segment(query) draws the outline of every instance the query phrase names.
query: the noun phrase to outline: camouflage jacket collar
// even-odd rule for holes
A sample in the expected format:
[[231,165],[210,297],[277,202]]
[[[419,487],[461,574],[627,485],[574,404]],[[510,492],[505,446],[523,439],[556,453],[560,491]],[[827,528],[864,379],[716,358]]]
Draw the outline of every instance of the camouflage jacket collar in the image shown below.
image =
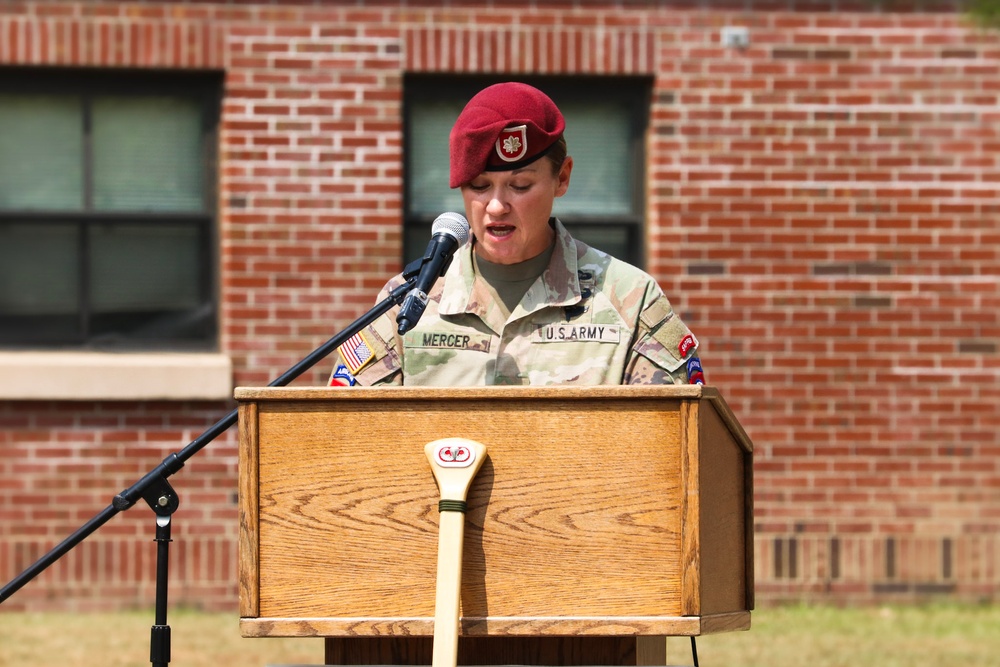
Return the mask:
[[[510,315],[513,320],[546,307],[564,307],[579,303],[581,299],[581,288],[578,273],[578,254],[576,242],[557,218],[553,220],[556,233],[556,244],[548,267],[529,289],[520,303]],[[490,306],[482,296],[490,292],[473,270],[473,243],[469,242],[457,252],[445,276],[439,311],[443,315],[475,314],[485,321],[490,322]]]

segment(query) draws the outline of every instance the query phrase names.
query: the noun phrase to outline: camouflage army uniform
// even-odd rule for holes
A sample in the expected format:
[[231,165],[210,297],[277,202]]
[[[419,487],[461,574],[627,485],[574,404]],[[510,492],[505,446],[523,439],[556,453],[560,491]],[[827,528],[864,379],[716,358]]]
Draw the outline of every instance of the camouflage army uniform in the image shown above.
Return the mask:
[[[330,384],[449,386],[575,384],[682,384],[703,382],[696,339],[674,311],[655,281],[642,271],[574,239],[556,219],[557,241],[548,267],[506,319],[485,283],[473,273],[472,244],[459,249],[443,279],[434,284],[426,310],[416,326],[403,336],[396,334],[395,307],[338,349],[339,359]],[[398,276],[384,287],[380,300],[404,281]]]

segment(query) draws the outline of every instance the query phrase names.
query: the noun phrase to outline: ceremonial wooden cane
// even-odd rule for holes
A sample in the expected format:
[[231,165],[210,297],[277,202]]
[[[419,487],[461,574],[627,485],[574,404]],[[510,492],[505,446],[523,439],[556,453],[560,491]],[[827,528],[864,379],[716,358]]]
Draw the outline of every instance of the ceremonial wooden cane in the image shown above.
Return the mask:
[[455,667],[457,663],[464,524],[467,493],[472,481],[486,458],[486,446],[475,441],[459,438],[446,438],[426,444],[425,450],[440,491],[439,509],[440,513],[432,667]]

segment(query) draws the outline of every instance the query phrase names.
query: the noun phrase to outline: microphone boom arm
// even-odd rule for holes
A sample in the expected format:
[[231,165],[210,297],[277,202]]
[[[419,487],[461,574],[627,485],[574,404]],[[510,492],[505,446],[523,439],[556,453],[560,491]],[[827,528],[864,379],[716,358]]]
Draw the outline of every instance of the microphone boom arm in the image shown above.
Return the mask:
[[[238,410],[234,409],[181,450],[170,454],[157,466],[135,483],[115,496],[112,503],[0,589],[0,605],[11,596],[119,513],[130,508],[145,496],[150,489],[165,482],[167,478],[181,469],[186,461],[238,421]],[[334,336],[266,386],[272,387],[285,386],[307,371],[354,335],[393,307],[400,305],[411,290],[425,258],[421,258],[407,266],[403,273],[405,283],[392,290],[387,297],[340,333]],[[416,264],[416,271],[410,270]]]

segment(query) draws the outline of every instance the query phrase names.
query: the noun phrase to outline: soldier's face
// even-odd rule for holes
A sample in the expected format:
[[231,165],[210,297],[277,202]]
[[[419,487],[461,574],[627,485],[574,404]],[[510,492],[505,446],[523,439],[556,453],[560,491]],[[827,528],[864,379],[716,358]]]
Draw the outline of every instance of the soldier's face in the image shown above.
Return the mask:
[[475,248],[478,255],[488,261],[501,264],[514,264],[537,256],[546,250],[553,242],[554,230],[549,224],[554,198],[562,196],[568,189],[573,160],[567,157],[558,173],[553,173],[552,163],[544,158],[518,170],[506,172],[484,172],[461,188],[466,211],[476,242]]

